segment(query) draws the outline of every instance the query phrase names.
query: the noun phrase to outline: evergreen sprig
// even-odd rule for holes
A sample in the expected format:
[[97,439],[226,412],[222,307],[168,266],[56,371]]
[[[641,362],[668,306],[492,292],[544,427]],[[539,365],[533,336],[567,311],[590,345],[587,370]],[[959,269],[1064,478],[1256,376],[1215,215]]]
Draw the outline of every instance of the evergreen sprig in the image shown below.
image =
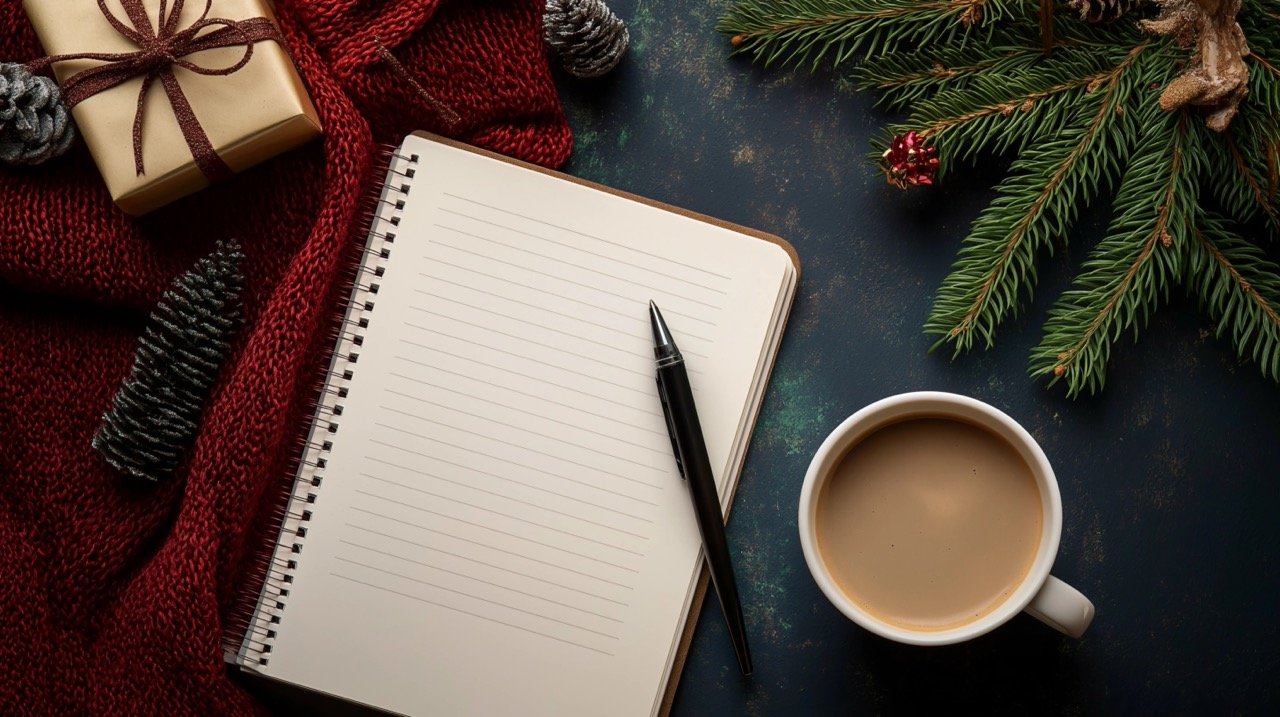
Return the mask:
[[951,271],[937,293],[924,330],[959,354],[978,346],[991,347],[998,327],[1033,295],[1038,257],[1053,252],[1085,209],[1109,197],[1114,216],[1102,241],[1092,250],[1073,283],[1049,312],[1042,340],[1032,354],[1029,372],[1065,384],[1068,395],[1097,392],[1105,386],[1106,364],[1118,339],[1139,329],[1177,283],[1187,287],[1244,359],[1256,361],[1265,375],[1280,382],[1280,270],[1248,236],[1250,232],[1280,236],[1280,32],[1280,0],[1250,0],[1238,17],[1250,45],[1250,94],[1226,133],[1208,131],[1196,108],[1166,114],[1156,103],[1162,88],[1185,67],[1188,50],[1168,38],[1142,33],[1135,16],[1092,27],[1060,8],[1051,18],[1036,0],[740,0],[722,20],[718,29],[732,36],[734,47],[767,65],[849,67],[859,87],[879,92],[881,105],[910,113],[875,142],[871,156],[878,156],[893,137],[911,130],[938,148],[944,173],[992,155],[1013,156],[1009,176],[996,187],[996,197],[973,223]]
[[938,342],[952,342],[957,353],[970,349],[979,337],[987,348],[993,345],[996,326],[1018,309],[1021,292],[1029,297],[1036,279],[1035,262],[1041,251],[1052,251],[1052,240],[1077,217],[1080,210],[1093,199],[1103,181],[1114,181],[1116,166],[1102,163],[1098,145],[1111,144],[1115,153],[1127,153],[1125,132],[1120,127],[1126,117],[1116,112],[1118,82],[1113,82],[1106,91],[1090,95],[1076,120],[1057,134],[1028,148],[1011,166],[1011,175],[997,186],[997,197],[973,224],[951,273],[940,286],[924,332],[941,337]]
[[1155,129],[1167,140],[1155,150],[1134,155],[1115,197],[1115,217],[1104,240],[1092,251],[1070,289],[1059,299],[1045,324],[1043,341],[1032,351],[1031,374],[1052,376],[1054,381],[1066,378],[1071,395],[1086,390],[1094,394],[1104,386],[1106,365],[1114,343],[1127,331],[1136,331],[1159,302],[1166,299],[1171,285],[1178,275],[1180,261],[1196,211],[1197,166],[1188,141],[1187,114],[1164,114],[1154,103],[1139,119],[1139,125]]

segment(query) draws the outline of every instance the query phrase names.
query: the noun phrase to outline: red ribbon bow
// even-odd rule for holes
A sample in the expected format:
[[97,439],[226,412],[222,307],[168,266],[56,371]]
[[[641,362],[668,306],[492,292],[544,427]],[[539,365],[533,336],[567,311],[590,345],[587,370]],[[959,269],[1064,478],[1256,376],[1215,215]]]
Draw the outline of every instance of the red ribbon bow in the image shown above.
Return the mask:
[[[185,0],[173,0],[172,11],[167,10],[167,0],[160,1],[157,26],[153,27],[141,0],[120,0],[131,26],[113,15],[103,0],[97,0],[99,10],[115,30],[138,47],[136,51],[120,53],[78,53],[54,55],[29,63],[31,69],[41,69],[59,61],[89,59],[106,63],[75,73],[60,84],[64,101],[69,108],[98,93],[117,86],[134,77],[143,76],[132,131],[135,165],[138,176],[144,174],[142,143],[145,97],[157,78],[166,91],[181,130],[197,166],[211,182],[234,174],[214,150],[208,136],[197,119],[173,72],[175,65],[201,75],[216,76],[230,75],[244,67],[252,57],[255,43],[265,41],[283,42],[276,26],[265,17],[240,20],[208,17],[214,0],[207,0],[201,16],[187,28],[179,30],[177,25]],[[191,54],[208,49],[243,46],[245,54],[234,64],[224,68],[208,68],[184,58]]]

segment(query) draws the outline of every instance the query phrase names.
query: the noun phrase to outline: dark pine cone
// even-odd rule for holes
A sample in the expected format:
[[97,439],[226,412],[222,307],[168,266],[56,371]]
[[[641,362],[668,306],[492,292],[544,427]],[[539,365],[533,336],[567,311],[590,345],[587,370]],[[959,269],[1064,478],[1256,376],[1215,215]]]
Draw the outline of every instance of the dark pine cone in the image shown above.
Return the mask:
[[235,242],[219,242],[212,253],[198,261],[193,269],[179,277],[161,297],[139,342],[132,368],[105,414],[92,444],[112,466],[126,474],[153,482],[161,481],[173,472],[198,431],[205,400],[215,381],[241,319],[239,299],[243,283],[240,266],[244,256]]

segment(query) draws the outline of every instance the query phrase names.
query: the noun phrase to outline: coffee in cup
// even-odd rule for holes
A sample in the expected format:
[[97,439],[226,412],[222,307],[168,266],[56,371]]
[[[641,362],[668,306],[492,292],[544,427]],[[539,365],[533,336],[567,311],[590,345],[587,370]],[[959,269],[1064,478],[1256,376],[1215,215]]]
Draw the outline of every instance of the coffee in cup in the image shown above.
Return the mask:
[[819,450],[806,477],[800,508],[801,540],[810,569],[829,599],[856,622],[892,639],[919,644],[940,644],[967,639],[994,628],[1023,609],[1066,633],[1079,637],[1093,617],[1093,606],[1082,594],[1048,575],[1061,533],[1061,508],[1057,485],[1046,458],[1030,435],[1008,416],[974,399],[945,393],[921,392],[887,398],[858,412],[836,429]]

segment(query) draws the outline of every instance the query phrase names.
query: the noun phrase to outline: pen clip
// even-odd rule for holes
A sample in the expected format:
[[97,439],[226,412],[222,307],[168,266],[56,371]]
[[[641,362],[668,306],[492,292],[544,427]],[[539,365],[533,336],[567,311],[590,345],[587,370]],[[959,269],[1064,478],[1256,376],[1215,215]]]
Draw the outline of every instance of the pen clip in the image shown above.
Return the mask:
[[676,465],[682,480],[686,478],[682,459],[682,455],[671,412],[664,383],[660,374],[655,377],[663,415],[671,442]]

